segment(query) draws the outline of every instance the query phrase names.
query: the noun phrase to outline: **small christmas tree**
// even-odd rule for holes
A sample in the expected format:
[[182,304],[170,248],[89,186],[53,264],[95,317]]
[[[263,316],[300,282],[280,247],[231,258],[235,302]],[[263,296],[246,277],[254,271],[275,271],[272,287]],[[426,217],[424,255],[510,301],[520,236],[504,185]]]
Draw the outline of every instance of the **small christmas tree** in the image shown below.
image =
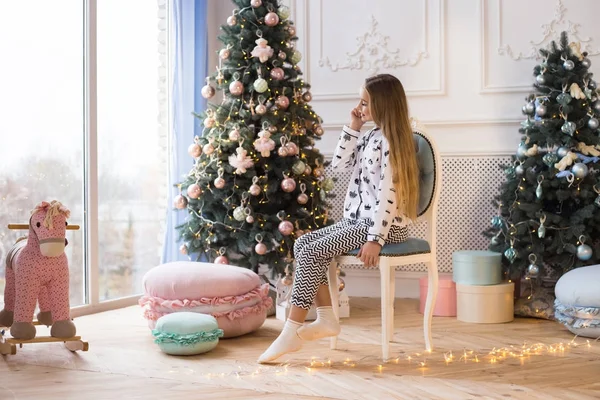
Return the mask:
[[527,116],[519,131],[523,136],[512,165],[504,167],[507,178],[495,203],[499,210],[486,234],[491,238],[491,250],[504,253],[503,261],[507,278],[517,280],[524,278],[548,278],[555,280],[569,270],[580,266],[598,263],[600,254],[596,239],[600,238],[600,188],[597,166],[600,154],[599,124],[600,106],[595,82],[589,70],[591,63],[577,42],[569,44],[567,34],[562,32],[559,46],[553,41],[549,48],[540,50],[542,62],[534,68],[535,92],[527,98],[522,112]]
[[299,65],[301,54],[295,47],[296,29],[289,17],[289,9],[275,0],[233,0],[237,7],[221,28],[223,48],[219,52],[219,66],[202,89],[202,95],[209,100],[215,97],[217,89],[223,92],[222,101],[216,104],[211,103],[206,111],[197,115],[204,127],[202,137],[196,137],[188,152],[195,160],[195,165],[180,186],[181,193],[175,199],[175,207],[187,211],[187,221],[178,227],[182,244],[180,250],[186,254],[206,254],[210,261],[246,267],[258,272],[259,263],[267,265],[279,275],[293,259],[293,244],[296,238],[307,232],[329,225],[327,195],[333,188],[333,179],[325,177],[324,158],[314,144],[323,134],[322,121],[308,104],[312,98],[309,84],[302,80]]

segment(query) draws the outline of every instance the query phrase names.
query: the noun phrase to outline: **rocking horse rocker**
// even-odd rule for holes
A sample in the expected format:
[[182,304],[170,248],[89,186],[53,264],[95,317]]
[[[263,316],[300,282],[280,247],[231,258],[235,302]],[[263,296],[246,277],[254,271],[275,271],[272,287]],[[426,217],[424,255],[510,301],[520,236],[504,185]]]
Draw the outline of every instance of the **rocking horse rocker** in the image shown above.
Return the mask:
[[[65,237],[67,228],[78,230],[78,226],[69,226],[67,222],[70,212],[58,200],[50,203],[44,201],[35,207],[28,225],[8,225],[12,229],[29,229],[28,237],[19,239],[9,251],[6,260],[6,283],[4,299],[4,308],[0,313],[0,327],[10,327],[11,338],[4,337],[4,331],[0,331],[0,354],[16,354],[16,344],[64,341],[68,349],[72,351],[82,350],[87,351],[89,345],[76,335],[76,328],[70,317],[69,290],[69,273],[67,256],[64,251],[67,241]],[[36,304],[38,300],[40,311],[37,316],[37,325],[51,326],[50,336],[36,337],[37,331],[32,319]]]

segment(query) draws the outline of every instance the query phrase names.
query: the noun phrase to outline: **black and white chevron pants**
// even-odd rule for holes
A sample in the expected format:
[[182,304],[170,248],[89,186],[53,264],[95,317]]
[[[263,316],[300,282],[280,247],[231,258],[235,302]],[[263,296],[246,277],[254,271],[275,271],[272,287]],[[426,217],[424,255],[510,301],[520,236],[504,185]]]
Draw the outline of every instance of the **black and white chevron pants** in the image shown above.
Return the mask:
[[[334,257],[358,248],[366,243],[368,231],[371,225],[371,221],[367,219],[350,220],[352,219],[345,219],[333,225],[303,235],[294,242],[294,254],[296,261],[296,266],[291,297],[291,304],[305,310],[309,310],[314,301],[319,285],[328,285],[328,268]],[[408,233],[407,227],[399,227],[393,224],[388,234],[387,243],[399,243],[407,240]]]

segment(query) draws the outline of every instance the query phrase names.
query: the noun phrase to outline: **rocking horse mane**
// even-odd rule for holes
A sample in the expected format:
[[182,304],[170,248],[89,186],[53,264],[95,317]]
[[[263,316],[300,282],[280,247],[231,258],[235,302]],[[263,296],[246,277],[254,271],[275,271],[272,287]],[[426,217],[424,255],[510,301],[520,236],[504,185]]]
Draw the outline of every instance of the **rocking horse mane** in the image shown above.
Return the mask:
[[70,218],[70,210],[68,209],[61,203],[58,201],[54,200],[49,203],[44,201],[39,204],[32,210],[31,214],[32,216],[37,213],[41,211],[46,213],[43,223],[45,227],[49,229],[53,229],[53,220],[54,216],[58,215],[62,215],[66,218]]

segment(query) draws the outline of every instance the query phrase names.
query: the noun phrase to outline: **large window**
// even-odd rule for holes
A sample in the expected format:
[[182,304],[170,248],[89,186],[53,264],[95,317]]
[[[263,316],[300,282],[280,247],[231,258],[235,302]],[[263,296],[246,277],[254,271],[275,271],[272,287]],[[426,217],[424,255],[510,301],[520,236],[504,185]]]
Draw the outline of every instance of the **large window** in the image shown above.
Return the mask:
[[[68,0],[53,2],[42,0],[18,0],[4,3],[0,18],[0,54],[4,55],[0,68],[0,286],[0,297],[4,289],[4,257],[19,236],[26,235],[28,231],[8,231],[7,223],[27,223],[31,209],[42,200],[58,199],[71,209],[70,223],[82,225],[81,231],[68,231],[67,255],[70,265],[71,307],[134,295],[141,292],[141,276],[159,262],[164,226],[167,166],[164,142],[166,107],[164,69],[164,21],[160,21],[159,2],[150,0]],[[89,43],[97,43],[95,54]],[[94,145],[86,150],[86,142]],[[97,116],[90,120],[85,115]],[[89,216],[98,218],[89,222]]]

